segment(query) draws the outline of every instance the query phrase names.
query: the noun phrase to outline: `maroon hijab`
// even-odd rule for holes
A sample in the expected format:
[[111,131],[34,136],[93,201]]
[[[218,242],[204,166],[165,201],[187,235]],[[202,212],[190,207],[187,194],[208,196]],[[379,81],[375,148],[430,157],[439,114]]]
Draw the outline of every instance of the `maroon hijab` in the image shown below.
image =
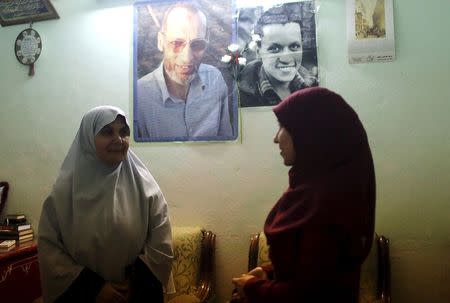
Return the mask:
[[337,94],[324,88],[315,87],[301,90],[292,94],[273,109],[281,126],[285,127],[292,137],[296,154],[296,160],[289,172],[289,187],[272,209],[266,220],[264,230],[268,239],[281,233],[294,232],[308,226],[337,226],[350,236],[351,254],[365,259],[370,249],[374,230],[375,193],[375,179],[373,162],[367,136],[362,124],[354,110]]

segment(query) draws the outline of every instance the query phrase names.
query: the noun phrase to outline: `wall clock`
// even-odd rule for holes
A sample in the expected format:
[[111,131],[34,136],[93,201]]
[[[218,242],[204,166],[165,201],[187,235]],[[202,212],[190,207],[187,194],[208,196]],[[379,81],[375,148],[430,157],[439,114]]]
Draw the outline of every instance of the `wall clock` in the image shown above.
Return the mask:
[[22,31],[17,37],[15,43],[15,54],[17,59],[20,63],[25,65],[29,65],[29,76],[34,76],[34,64],[38,59],[41,53],[42,47],[42,41],[40,36],[37,31],[31,28],[29,28]]

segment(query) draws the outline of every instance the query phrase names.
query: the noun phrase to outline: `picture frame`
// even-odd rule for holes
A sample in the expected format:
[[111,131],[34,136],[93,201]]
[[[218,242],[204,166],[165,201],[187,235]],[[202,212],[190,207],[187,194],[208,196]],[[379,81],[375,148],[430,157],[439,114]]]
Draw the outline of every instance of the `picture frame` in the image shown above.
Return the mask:
[[0,1],[0,26],[8,26],[20,24],[26,24],[32,22],[54,19],[59,19],[59,16],[57,12],[50,1],[50,0],[8,0],[4,1]]

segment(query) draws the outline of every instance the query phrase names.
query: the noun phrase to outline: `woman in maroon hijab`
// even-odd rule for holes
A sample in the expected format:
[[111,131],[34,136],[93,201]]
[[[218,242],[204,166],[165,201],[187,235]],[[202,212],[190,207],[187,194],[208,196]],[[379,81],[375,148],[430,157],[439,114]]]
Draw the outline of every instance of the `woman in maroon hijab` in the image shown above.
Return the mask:
[[289,172],[289,187],[269,213],[264,226],[264,230],[269,246],[269,255],[272,263],[255,269],[232,281],[248,303],[331,302],[358,303],[360,267],[370,250],[374,231],[375,189],[374,167],[366,133],[355,111],[337,94],[324,88],[316,87],[301,90],[292,94],[273,109],[278,119],[280,127],[273,141],[279,145],[285,165],[292,166]]

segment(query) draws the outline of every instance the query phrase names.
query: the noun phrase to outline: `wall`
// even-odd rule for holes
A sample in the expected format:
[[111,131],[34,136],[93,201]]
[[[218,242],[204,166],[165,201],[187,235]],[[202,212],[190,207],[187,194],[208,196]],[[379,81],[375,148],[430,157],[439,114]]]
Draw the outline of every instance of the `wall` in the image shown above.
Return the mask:
[[[450,110],[450,58],[450,43],[448,35],[450,2],[443,0],[434,0],[426,5],[419,0],[396,0],[394,4],[397,59],[393,63],[352,65],[347,64],[345,0],[321,0],[318,20],[319,60],[322,84],[342,94],[358,113],[366,128],[372,148],[377,174],[377,213],[376,230],[391,238],[393,301],[398,302],[448,302],[450,298],[450,226],[449,213],[450,153],[449,114]],[[114,104],[131,113],[132,12],[131,1],[69,1],[53,0],[54,5],[62,19],[35,23],[34,27],[43,38],[43,52],[36,66],[36,75],[30,79],[27,68],[16,61],[13,51],[13,45],[17,35],[26,25],[0,28],[0,136],[0,179],[12,183],[6,212],[25,212],[37,228],[42,202],[50,191],[62,161],[75,134],[82,116],[88,109],[101,104]],[[245,271],[249,234],[261,230],[266,214],[287,185],[287,168],[283,167],[277,146],[271,143],[277,124],[270,109],[250,110],[241,111],[242,141],[229,143],[195,144],[132,144],[132,148],[147,165],[165,193],[174,225],[199,225],[217,232],[217,302],[223,302],[232,290],[230,278]]]

